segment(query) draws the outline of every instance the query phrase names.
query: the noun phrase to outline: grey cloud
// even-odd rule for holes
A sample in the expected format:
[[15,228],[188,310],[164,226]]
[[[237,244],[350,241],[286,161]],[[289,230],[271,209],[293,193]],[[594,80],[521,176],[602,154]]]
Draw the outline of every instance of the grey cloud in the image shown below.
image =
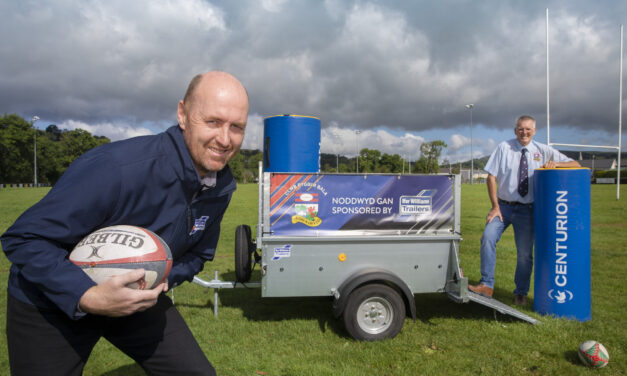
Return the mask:
[[585,129],[591,127],[613,131],[617,120],[619,28],[627,13],[625,1],[549,1],[546,5],[532,2],[422,1],[238,1],[213,1],[193,0],[156,2],[115,0],[105,2],[87,1],[1,2],[0,11],[8,16],[0,26],[0,102],[2,111],[97,124],[123,121],[136,127],[149,121],[161,127],[174,121],[176,104],[189,80],[196,73],[212,69],[228,70],[240,78],[250,93],[252,114],[294,113],[318,116],[327,124],[364,129],[380,127],[415,132],[436,128],[455,128],[468,122],[464,103],[476,103],[475,114],[484,126],[504,129],[521,113],[529,113],[541,119],[545,111],[545,5],[551,10],[551,92],[553,124]]

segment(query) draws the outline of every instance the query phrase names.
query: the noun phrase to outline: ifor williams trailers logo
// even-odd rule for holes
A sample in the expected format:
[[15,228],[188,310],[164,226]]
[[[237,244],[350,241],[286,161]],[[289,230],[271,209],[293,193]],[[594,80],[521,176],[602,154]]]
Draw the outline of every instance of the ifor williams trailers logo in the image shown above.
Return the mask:
[[399,214],[404,216],[409,215],[431,215],[433,206],[432,203],[432,198],[438,190],[432,189],[426,189],[421,191],[418,195],[414,196],[409,196],[405,195],[400,197],[399,204]]

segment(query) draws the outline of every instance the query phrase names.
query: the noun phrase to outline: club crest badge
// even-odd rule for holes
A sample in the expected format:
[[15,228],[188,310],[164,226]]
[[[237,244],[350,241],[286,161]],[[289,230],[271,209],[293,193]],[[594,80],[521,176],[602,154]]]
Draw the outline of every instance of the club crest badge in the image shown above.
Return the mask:
[[292,224],[299,223],[305,224],[306,226],[313,227],[319,226],[323,221],[317,216],[319,207],[318,197],[318,193],[295,193],[296,197],[294,207],[295,214],[292,218]]

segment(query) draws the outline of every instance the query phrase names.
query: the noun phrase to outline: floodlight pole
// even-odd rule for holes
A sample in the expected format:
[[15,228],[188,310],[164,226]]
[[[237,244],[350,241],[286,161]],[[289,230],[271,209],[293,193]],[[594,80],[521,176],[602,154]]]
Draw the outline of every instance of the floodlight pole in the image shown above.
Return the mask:
[[360,154],[359,147],[359,134],[361,133],[360,130],[355,130],[356,138],[357,151],[356,162],[356,172],[359,173],[359,158]]
[[595,156],[596,155],[592,154],[592,169],[591,173],[594,178],[595,168]]
[[[339,173],[339,152],[336,152],[336,172]],[[333,136],[339,140],[339,137],[337,133],[332,133]]]
[[466,104],[465,108],[470,110],[470,139],[471,161],[471,167],[470,180],[470,184],[473,185],[474,183],[474,164],[473,157],[474,159],[473,152],[473,145],[472,126],[473,124],[472,115],[474,104]]
[[622,110],[623,74],[623,48],[624,44],[623,33],[623,25],[621,25],[620,30],[620,52],[619,85],[619,132],[618,145],[617,168],[617,201],[620,197],[620,183],[621,165],[622,131]]
[[33,116],[31,123],[32,126],[34,131],[34,187],[38,187],[37,170],[37,151],[36,136],[36,132],[35,123],[39,120],[39,116]]

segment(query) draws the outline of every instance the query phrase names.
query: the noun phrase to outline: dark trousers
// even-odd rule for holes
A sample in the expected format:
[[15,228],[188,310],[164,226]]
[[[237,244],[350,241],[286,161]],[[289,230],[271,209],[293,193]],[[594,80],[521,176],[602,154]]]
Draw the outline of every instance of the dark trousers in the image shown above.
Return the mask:
[[178,311],[167,296],[161,294],[156,305],[145,311],[121,318],[112,318],[94,315],[88,315],[78,320],[72,320],[59,310],[44,310],[23,302],[8,294],[7,303],[7,323],[6,327],[11,375],[81,375],[86,362],[93,348],[101,337],[105,338],[135,361],[150,375],[216,375],[215,370],[209,362]]

